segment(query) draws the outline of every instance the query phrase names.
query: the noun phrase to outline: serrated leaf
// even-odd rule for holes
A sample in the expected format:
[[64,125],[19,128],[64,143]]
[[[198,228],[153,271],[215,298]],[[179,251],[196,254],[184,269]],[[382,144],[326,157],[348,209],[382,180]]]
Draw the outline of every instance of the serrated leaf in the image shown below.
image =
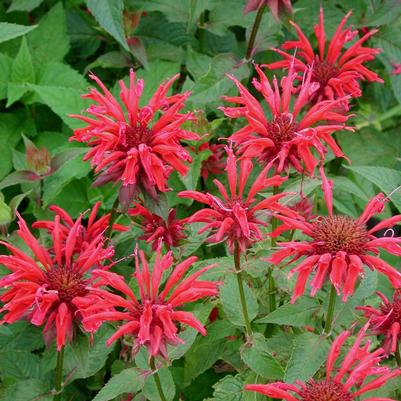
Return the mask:
[[0,189],[1,189],[14,185],[22,183],[27,183],[35,181],[40,179],[40,176],[39,176],[35,173],[31,171],[14,171],[3,179],[0,183]]
[[73,343],[67,346],[66,347],[64,359],[64,371],[71,381],[73,380],[86,378],[93,375],[103,367],[109,354],[113,351],[113,346],[107,347],[106,344],[106,340],[113,334],[114,330],[110,325],[104,325],[95,333],[93,341],[90,341],[89,336],[83,334],[76,338]]
[[[245,326],[245,323],[240,301],[240,294],[237,281],[235,276],[233,274],[226,276],[224,284],[220,289],[220,297],[223,307],[228,319],[232,324],[239,326]],[[247,306],[249,319],[251,321],[255,318],[258,312],[258,305],[256,297],[246,283],[244,281],[244,288],[245,298]]]
[[4,42],[18,37],[26,34],[31,31],[37,27],[37,25],[29,26],[20,25],[12,23],[4,22],[0,22],[0,42]]
[[43,338],[42,329],[37,327],[26,321],[17,321],[11,325],[5,326],[5,330],[0,330],[0,352],[12,352],[16,350],[21,350],[32,351],[43,347]]
[[51,62],[46,64],[41,72],[38,82],[38,86],[55,86],[60,87],[73,88],[84,91],[87,87],[88,83],[84,77],[70,66],[66,64],[59,62]]
[[[158,370],[158,373],[163,391],[164,395],[165,395],[166,401],[172,401],[176,392],[175,387],[174,381],[170,371],[168,368],[162,368]],[[145,384],[143,388],[143,393],[148,401],[162,401],[156,386],[155,380],[153,375],[151,375],[146,378]]]
[[4,381],[5,378],[11,378],[19,380],[30,379],[34,378],[38,379],[41,377],[40,364],[40,360],[39,356],[31,353],[27,351],[19,350],[13,350],[12,352],[8,351],[4,351],[0,352],[0,375]]
[[209,401],[243,401],[244,399],[243,395],[244,389],[244,384],[240,378],[239,375],[235,376],[228,375],[212,386],[214,389],[213,397],[206,400]]
[[18,11],[24,11],[29,12],[38,7],[43,1],[44,0],[13,0],[8,9],[7,12]]
[[38,380],[34,379],[19,381],[7,388],[5,392],[1,396],[1,401],[53,401],[53,396],[51,393],[48,385]]
[[111,400],[120,395],[128,393],[134,393],[140,390],[143,384],[144,377],[141,372],[138,368],[129,368],[125,369],[116,375],[111,378],[95,397],[92,401],[106,401]]
[[129,49],[124,32],[123,19],[124,2],[121,0],[86,0],[86,4],[89,10],[103,29],[107,32],[122,45],[125,49],[129,51]]
[[295,382],[296,380],[307,381],[315,374],[322,365],[327,357],[330,345],[328,339],[324,336],[320,336],[310,332],[306,332],[295,337],[294,346],[290,360],[289,360],[285,374],[285,381],[291,383]]
[[288,303],[280,306],[274,311],[265,317],[256,321],[256,323],[271,323],[281,325],[286,325],[300,327],[314,324],[314,315],[320,313],[322,309],[321,306],[317,300],[313,298],[304,297],[297,300],[295,304]]

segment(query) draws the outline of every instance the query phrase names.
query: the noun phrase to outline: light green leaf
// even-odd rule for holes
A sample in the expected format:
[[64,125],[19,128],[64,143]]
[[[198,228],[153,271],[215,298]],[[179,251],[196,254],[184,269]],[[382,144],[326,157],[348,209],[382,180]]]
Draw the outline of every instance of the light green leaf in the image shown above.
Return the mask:
[[[176,392],[175,387],[174,381],[170,371],[168,368],[160,368],[158,372],[160,379],[163,392],[167,401],[172,401]],[[159,395],[153,375],[146,377],[145,384],[143,388],[143,393],[148,401],[162,401]]]
[[213,385],[214,390],[213,397],[206,400],[207,401],[244,401],[243,391],[244,393],[244,384],[238,375],[234,376],[228,375]]
[[0,22],[0,42],[4,42],[18,37],[24,35],[37,27],[37,25],[29,26],[20,25],[12,23],[4,22]]
[[139,391],[143,384],[144,377],[141,372],[138,368],[129,368],[125,369],[116,375],[111,378],[95,397],[92,401],[106,401],[111,400],[120,395],[128,393],[135,393]]
[[107,32],[123,46],[127,50],[129,50],[124,31],[123,20],[123,16],[124,2],[121,0],[86,0],[87,7],[104,30]]
[[18,11],[24,11],[29,12],[31,11],[40,5],[43,1],[44,0],[13,0],[7,11],[7,12]]
[[7,91],[8,85],[11,79],[11,72],[13,60],[12,58],[4,54],[0,54],[0,99],[5,99],[7,96]]

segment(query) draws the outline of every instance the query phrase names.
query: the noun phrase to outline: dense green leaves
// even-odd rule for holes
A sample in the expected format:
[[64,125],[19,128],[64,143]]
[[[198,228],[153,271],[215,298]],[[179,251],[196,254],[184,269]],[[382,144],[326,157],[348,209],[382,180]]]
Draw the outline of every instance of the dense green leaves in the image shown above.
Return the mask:
[[1,22],[0,25],[0,42],[2,42],[10,40],[26,34],[36,28],[36,26],[25,26],[12,23],[5,22]]

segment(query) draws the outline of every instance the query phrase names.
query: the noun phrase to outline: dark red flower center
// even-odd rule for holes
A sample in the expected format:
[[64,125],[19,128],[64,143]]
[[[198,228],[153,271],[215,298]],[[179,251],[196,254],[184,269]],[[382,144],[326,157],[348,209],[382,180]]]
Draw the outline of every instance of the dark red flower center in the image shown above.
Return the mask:
[[128,126],[126,129],[122,139],[122,145],[128,149],[137,147],[141,144],[150,145],[152,140],[153,132],[152,130],[145,126],[140,125],[134,127]]
[[301,401],[353,401],[354,399],[353,395],[344,389],[344,386],[340,383],[335,382],[331,380],[325,380],[316,382],[312,379],[310,382],[306,383],[305,387],[300,391],[299,395]]
[[267,130],[269,134],[269,137],[274,143],[277,148],[281,148],[284,143],[290,141],[295,137],[295,133],[298,125],[294,119],[292,113],[282,113],[282,114],[275,116],[272,122],[269,122],[267,126]]
[[368,234],[365,225],[359,223],[354,219],[347,216],[335,215],[325,217],[320,220],[313,223],[313,237],[318,244],[316,244],[316,250],[318,254],[322,254],[326,253],[335,254],[339,251],[343,251],[349,254],[359,254],[363,253],[364,246],[368,240]]
[[80,273],[70,268],[64,267],[60,267],[56,266],[45,274],[46,278],[47,286],[48,284],[47,290],[53,290],[57,291],[60,301],[63,302],[70,303],[73,298],[80,296],[84,296],[89,292],[86,288],[86,281]]
[[330,79],[336,77],[339,73],[339,69],[333,65],[328,63],[325,61],[321,61],[315,60],[313,66],[312,77],[312,81],[318,82],[320,86],[319,91],[323,90],[328,83]]

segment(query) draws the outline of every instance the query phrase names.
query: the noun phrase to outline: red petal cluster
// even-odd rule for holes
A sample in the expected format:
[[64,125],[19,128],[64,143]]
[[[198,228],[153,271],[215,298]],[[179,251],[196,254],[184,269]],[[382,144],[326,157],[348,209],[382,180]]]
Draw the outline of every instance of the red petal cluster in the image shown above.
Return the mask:
[[[315,381],[312,377],[308,383],[298,381],[294,384],[279,382],[268,384],[252,384],[244,386],[246,390],[258,392],[272,398],[288,401],[353,401],[361,395],[383,386],[389,380],[401,374],[401,370],[397,369],[392,370],[388,367],[381,366],[380,362],[385,356],[384,350],[379,348],[372,352],[368,351],[371,345],[370,339],[362,344],[365,335],[369,325],[367,323],[360,331],[353,345],[346,354],[340,366],[335,369],[335,364],[339,357],[343,345],[350,335],[350,331],[344,331],[334,340],[326,362],[326,378]],[[367,397],[364,401],[395,401],[388,398],[376,397]]]
[[[90,288],[89,293],[98,299],[95,304],[89,305],[83,300],[81,307],[88,317],[83,322],[88,331],[106,321],[119,321],[123,322],[108,340],[106,345],[109,345],[122,336],[132,336],[134,342],[133,353],[137,352],[142,345],[148,347],[151,356],[160,355],[167,358],[167,344],[176,345],[184,342],[178,335],[180,330],[178,325],[188,325],[205,336],[206,332],[203,326],[192,313],[179,309],[186,304],[210,296],[218,295],[218,282],[197,280],[200,276],[215,265],[207,266],[188,276],[183,278],[197,258],[191,257],[178,264],[172,270],[173,256],[171,252],[161,257],[159,246],[153,268],[150,272],[148,264],[142,251],[135,252],[136,268],[134,276],[140,292],[136,296],[121,275],[103,270],[94,270],[93,275],[99,280]],[[168,274],[168,278],[162,288],[164,272]],[[115,294],[114,291],[118,291],[125,296]],[[105,309],[113,309],[105,312]]]

